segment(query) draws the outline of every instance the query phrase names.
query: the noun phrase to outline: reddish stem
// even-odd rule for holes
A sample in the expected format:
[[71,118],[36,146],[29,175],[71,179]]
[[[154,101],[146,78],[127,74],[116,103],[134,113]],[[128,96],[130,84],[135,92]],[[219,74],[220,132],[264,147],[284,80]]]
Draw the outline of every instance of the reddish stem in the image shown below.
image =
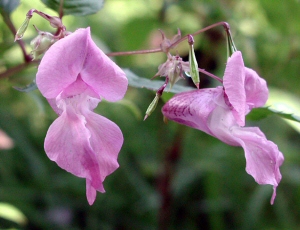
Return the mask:
[[161,206],[159,212],[159,218],[158,229],[162,230],[169,229],[170,225],[170,222],[172,214],[172,202],[173,198],[172,189],[172,181],[176,171],[177,164],[180,159],[182,151],[181,150],[185,127],[179,125],[172,144],[170,150],[166,151],[164,160],[163,171],[159,178],[158,185],[158,190],[160,193],[162,201]]
[[[14,37],[17,32],[17,31],[12,22],[9,15],[6,13],[2,11],[1,10],[1,14],[5,23],[6,23],[11,32],[12,32],[12,33]],[[17,42],[19,45],[22,51],[25,63],[27,63],[31,62],[32,58],[26,51],[24,42],[22,40],[18,40]]]
[[29,62],[25,62],[21,64],[20,64],[9,69],[4,72],[0,73],[0,79],[7,78],[14,75],[15,74],[21,71],[29,66],[34,65],[32,64],[37,64],[41,61],[39,60],[34,60]]

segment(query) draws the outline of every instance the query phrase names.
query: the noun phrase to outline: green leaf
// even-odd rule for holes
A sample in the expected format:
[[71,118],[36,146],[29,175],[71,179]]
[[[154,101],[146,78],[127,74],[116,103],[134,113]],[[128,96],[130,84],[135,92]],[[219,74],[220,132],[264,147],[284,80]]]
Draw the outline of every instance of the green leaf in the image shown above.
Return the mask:
[[[66,15],[83,16],[97,13],[103,6],[104,0],[64,0],[63,3],[63,14]],[[42,0],[43,3],[50,8],[58,12],[59,12],[60,2],[61,0]]]
[[284,119],[287,123],[297,131],[300,132],[300,107],[299,98],[292,94],[288,92],[271,87],[269,87],[269,98],[266,104],[266,107],[253,109],[247,116],[247,119],[252,120],[259,120],[273,114],[279,116]]
[[21,225],[23,225],[27,223],[27,219],[23,213],[18,209],[14,206],[7,203],[0,203],[0,217],[8,220],[12,221]]
[[[145,79],[147,78],[142,78],[138,76],[132,72],[128,69],[123,69],[127,77],[129,82],[129,86],[137,88],[145,88],[153,91],[157,91],[164,83],[164,81],[155,80]],[[178,93],[184,92],[187,91],[195,90],[196,88],[189,87],[176,84],[170,90],[166,90],[167,92]]]
[[264,107],[260,108],[256,108],[252,109],[250,113],[247,115],[247,119],[252,120],[260,120],[270,115],[276,115],[281,117],[282,118],[287,119],[293,121],[300,122],[300,116],[295,115],[293,114],[285,113],[282,111],[277,110],[269,107]]
[[3,11],[9,14],[13,12],[18,6],[20,4],[20,0],[0,0],[0,9],[3,9]]
[[32,91],[38,89],[36,84],[34,80],[33,82],[29,84],[24,87],[18,87],[14,86],[13,88],[17,90],[22,92],[26,92],[27,93]]

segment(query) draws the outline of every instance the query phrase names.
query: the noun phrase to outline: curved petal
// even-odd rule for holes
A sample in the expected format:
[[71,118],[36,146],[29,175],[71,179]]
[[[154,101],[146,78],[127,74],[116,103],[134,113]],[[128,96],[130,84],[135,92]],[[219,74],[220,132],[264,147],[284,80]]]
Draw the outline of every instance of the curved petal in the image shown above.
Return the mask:
[[281,175],[279,169],[283,162],[284,158],[282,154],[278,149],[277,145],[270,141],[266,139],[265,135],[261,132],[259,128],[255,127],[243,128],[238,127],[234,127],[232,130],[232,136],[236,137],[242,147],[244,148],[246,160],[246,169],[247,173],[251,175],[255,180],[259,184],[268,184],[273,185],[273,195],[271,200],[271,204],[273,204],[276,194],[276,189],[281,179]]
[[189,126],[203,131],[211,135],[213,135],[207,125],[207,120],[210,114],[214,109],[216,105],[213,100],[217,95],[222,94],[223,96],[223,91],[221,87],[214,89],[204,89],[191,91],[177,94],[172,98],[163,106],[162,111],[163,115],[169,119],[177,122],[181,124]]
[[115,171],[119,166],[117,159],[119,153],[123,143],[123,136],[121,131],[119,127],[115,123],[104,117],[90,111],[86,111],[85,116],[87,121],[86,126],[91,134],[90,142],[92,147],[95,152],[98,164],[100,169],[101,175],[102,182],[105,178],[105,177]]
[[246,102],[248,105],[250,110],[253,108],[264,106],[268,98],[269,92],[268,90],[266,81],[257,74],[254,70],[247,68],[245,68],[245,84],[246,98]]
[[80,29],[53,44],[45,54],[40,63],[36,77],[36,83],[43,96],[47,98],[54,98],[60,94],[65,88],[77,79],[77,77],[81,70],[86,56],[87,50],[87,46],[89,34],[89,28],[85,29]]
[[281,175],[279,169],[284,159],[282,153],[278,149],[277,145],[272,142],[267,140],[264,134],[256,127],[239,127],[236,123],[235,119],[229,108],[221,106],[217,106],[211,114],[208,120],[208,126],[214,136],[226,143],[233,146],[242,146],[245,152],[246,164],[246,170],[255,180],[259,184],[268,184],[273,185],[273,190],[274,190],[271,202],[273,204],[276,194],[276,189],[281,179]]
[[94,202],[96,198],[97,192],[98,189],[98,191],[102,192],[105,192],[104,188],[102,184],[101,185],[97,190],[95,189],[92,185],[92,181],[88,179],[86,179],[86,194],[89,205],[92,205]]
[[223,79],[223,83],[225,90],[225,92],[228,97],[228,99],[233,108],[232,112],[237,122],[241,126],[245,126],[246,102],[246,97],[244,85],[245,83],[245,69],[243,60],[241,52],[238,51],[233,53],[231,57],[228,59]]
[[125,74],[122,69],[118,66],[106,55],[98,48],[91,38],[89,33],[88,37],[87,52],[81,73],[81,76],[84,82],[90,86],[98,95],[104,98],[109,101],[115,101],[119,100],[123,98],[127,89],[128,81]]
[[45,138],[45,150],[47,155],[51,160],[56,162],[60,167],[73,174],[79,177],[85,178],[90,181],[91,186],[95,189],[101,192],[104,192],[102,183],[103,181],[99,165],[98,159],[90,143],[91,134],[85,125],[86,121],[82,115],[78,114],[70,103],[66,105],[66,107],[60,117],[57,118],[50,127]]

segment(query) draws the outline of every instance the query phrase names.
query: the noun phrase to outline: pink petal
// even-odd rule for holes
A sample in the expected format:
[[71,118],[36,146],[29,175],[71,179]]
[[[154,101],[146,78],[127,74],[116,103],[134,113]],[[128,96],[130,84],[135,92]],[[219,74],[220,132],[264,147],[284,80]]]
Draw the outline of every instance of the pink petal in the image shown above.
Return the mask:
[[278,149],[277,145],[270,141],[266,139],[265,135],[261,132],[259,128],[255,127],[243,128],[238,127],[234,127],[232,130],[232,135],[237,138],[240,144],[245,150],[246,164],[246,169],[247,173],[251,175],[255,180],[259,184],[268,184],[273,185],[273,195],[271,200],[271,204],[273,204],[276,194],[276,189],[281,179],[281,175],[279,169],[283,162],[284,158],[282,154]]
[[104,98],[109,101],[115,101],[119,100],[123,98],[125,94],[127,89],[128,81],[125,74],[122,69],[118,66],[107,56],[98,48],[91,38],[89,33],[88,37],[87,48],[87,52],[83,66],[83,68],[80,73],[83,80],[85,82],[100,96]]
[[50,47],[50,48],[45,54],[39,66],[36,81],[38,87],[42,94],[48,99],[57,97],[61,92],[71,84],[76,81],[77,77],[81,76],[82,80],[93,90],[97,93],[98,97],[101,96],[110,101],[116,101],[122,99],[127,89],[128,81],[123,71],[98,48],[92,40],[90,34],[90,28],[85,29],[79,29],[70,35],[60,40]]
[[116,170],[119,166],[117,159],[119,153],[123,143],[123,136],[121,131],[119,127],[115,123],[104,117],[89,111],[85,111],[84,115],[87,121],[86,126],[90,133],[91,134],[90,143],[96,155],[97,160],[99,164],[101,175],[101,180],[104,180],[106,176],[110,174]]
[[42,59],[40,64],[38,70],[36,77],[36,82],[39,89],[45,98],[54,98],[58,96],[65,88],[77,79],[77,77],[81,70],[86,57],[87,49],[87,45],[89,33],[89,28],[87,29],[80,29],[53,44],[45,54]]
[[254,70],[247,68],[245,68],[245,81],[246,101],[250,110],[253,108],[264,106],[268,98],[269,91],[268,90],[266,81],[262,78],[258,76],[258,75]]
[[[88,179],[86,179],[86,194],[89,205],[92,205],[94,202],[96,198],[97,192],[97,191],[92,185],[90,180]],[[102,188],[98,189],[100,192],[105,192],[105,191],[102,185]]]
[[57,163],[60,167],[73,174],[79,177],[85,178],[89,180],[92,187],[100,192],[104,192],[102,183],[105,176],[100,175],[102,174],[100,166],[104,165],[99,160],[99,158],[95,155],[98,154],[92,147],[90,143],[91,134],[85,125],[86,121],[84,117],[76,112],[72,105],[67,104],[65,109],[61,116],[56,119],[50,127],[45,138],[45,150],[48,157]]
[[245,69],[243,60],[241,52],[238,51],[233,53],[231,57],[228,59],[223,79],[224,89],[225,87],[225,92],[228,97],[228,99],[233,108],[232,112],[237,121],[240,126],[245,126],[246,103],[246,97],[244,85],[245,83]]
[[272,142],[267,140],[264,134],[256,127],[240,127],[235,123],[235,119],[229,108],[218,106],[211,114],[210,121],[208,125],[213,135],[222,141],[230,145],[243,147],[246,159],[246,170],[255,180],[259,184],[268,184],[273,185],[274,190],[271,202],[273,204],[276,194],[276,189],[281,179],[279,168],[283,162],[283,156],[276,145]]
[[214,89],[204,89],[191,91],[177,94],[172,98],[163,106],[162,111],[163,115],[167,118],[171,120],[175,121],[181,124],[189,126],[203,131],[211,135],[211,132],[207,125],[207,120],[211,112],[212,112],[216,105],[213,100],[214,99],[214,95],[221,94],[223,95],[223,91],[221,87]]
[[166,103],[162,110],[163,114],[168,118],[177,122],[203,131],[211,135],[232,146],[240,146],[244,148],[247,165],[246,166],[247,173],[254,177],[257,183],[262,184],[268,184],[273,185],[273,193],[271,203],[273,204],[276,194],[276,189],[281,179],[281,175],[279,169],[283,161],[283,156],[276,145],[272,142],[267,140],[263,133],[257,128],[240,127],[237,123],[230,107],[225,103],[224,94],[220,88],[214,89],[204,89],[178,94],[176,95]]

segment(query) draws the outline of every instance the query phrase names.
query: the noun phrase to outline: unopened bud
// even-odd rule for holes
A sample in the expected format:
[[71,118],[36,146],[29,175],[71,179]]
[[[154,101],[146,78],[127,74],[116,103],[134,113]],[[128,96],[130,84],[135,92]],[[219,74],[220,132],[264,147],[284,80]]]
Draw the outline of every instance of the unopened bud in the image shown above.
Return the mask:
[[152,113],[156,108],[156,107],[161,96],[162,95],[157,93],[154,99],[153,100],[150,104],[147,110],[146,109],[146,114],[144,118],[145,121]]
[[188,42],[190,47],[189,48],[189,57],[190,71],[190,75],[194,84],[195,84],[198,89],[199,89],[200,83],[200,78],[198,68],[198,64],[195,55],[194,48],[193,43],[194,45],[194,40],[192,36],[190,35],[188,35]]
[[39,35],[34,39],[30,43],[33,48],[32,52],[31,52],[33,56],[33,59],[35,59],[40,55],[46,52],[50,47],[56,40],[52,34],[47,32],[39,32]]
[[50,23],[51,26],[55,28],[60,28],[64,27],[62,23],[62,21],[59,17],[53,16],[49,16],[49,19],[48,19]]
[[168,75],[170,82],[170,90],[176,82],[182,78],[183,78],[182,71],[181,58],[178,56],[176,56],[172,64],[172,66],[169,71],[169,75]]
[[25,21],[23,22],[21,26],[18,30],[15,36],[15,40],[13,41],[16,41],[22,39],[22,38],[24,35],[24,34],[28,27],[30,19],[30,17],[26,17]]

